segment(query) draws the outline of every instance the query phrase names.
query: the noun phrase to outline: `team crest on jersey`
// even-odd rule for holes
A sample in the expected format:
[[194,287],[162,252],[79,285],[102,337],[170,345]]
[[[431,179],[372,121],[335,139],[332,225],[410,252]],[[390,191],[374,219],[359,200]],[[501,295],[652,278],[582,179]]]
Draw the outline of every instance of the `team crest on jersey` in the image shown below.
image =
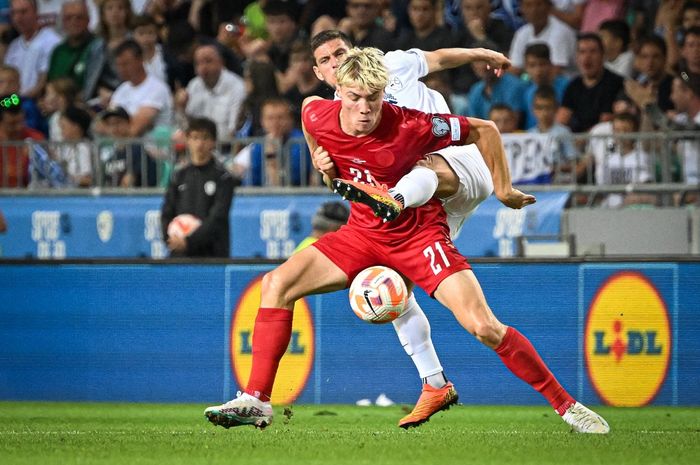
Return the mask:
[[384,102],[385,101],[391,104],[397,105],[398,103],[398,101],[396,97],[392,94],[385,92],[384,98]]
[[437,115],[432,117],[431,121],[432,125],[432,133],[437,137],[443,137],[450,132],[450,127],[447,121],[442,117]]

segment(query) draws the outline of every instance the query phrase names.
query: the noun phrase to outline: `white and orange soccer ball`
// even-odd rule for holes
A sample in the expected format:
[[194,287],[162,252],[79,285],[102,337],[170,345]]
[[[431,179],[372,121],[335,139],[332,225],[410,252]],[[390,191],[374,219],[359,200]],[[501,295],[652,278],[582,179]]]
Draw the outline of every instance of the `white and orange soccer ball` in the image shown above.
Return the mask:
[[372,323],[386,323],[394,320],[404,313],[408,296],[407,288],[403,279],[395,270],[382,266],[372,266],[362,271],[354,278],[349,291],[349,300],[354,313],[362,320]]
[[179,214],[169,224],[167,228],[168,236],[173,237],[183,238],[188,236],[201,226],[201,220],[195,216],[190,214]]

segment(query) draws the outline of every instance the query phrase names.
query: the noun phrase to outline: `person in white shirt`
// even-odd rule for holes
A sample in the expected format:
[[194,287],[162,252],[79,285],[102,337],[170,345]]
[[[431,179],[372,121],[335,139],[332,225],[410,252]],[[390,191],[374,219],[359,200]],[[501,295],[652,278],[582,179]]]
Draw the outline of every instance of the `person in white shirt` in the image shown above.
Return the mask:
[[56,45],[61,41],[61,37],[50,27],[41,27],[38,19],[37,8],[35,0],[11,0],[11,14],[12,24],[19,34],[10,44],[5,55],[5,63],[13,66],[20,71],[20,92],[22,96],[30,98],[37,98],[43,90],[45,84],[51,53]]
[[570,74],[575,71],[576,34],[574,30],[562,21],[550,14],[552,7],[550,0],[523,0],[521,4],[522,15],[528,22],[516,31],[512,41],[509,56],[512,63],[511,71],[517,75],[521,73],[524,67],[524,56],[526,47],[531,43],[540,42],[546,43],[551,51],[551,62],[562,71]]
[[92,118],[85,110],[70,105],[61,114],[59,121],[64,140],[58,147],[58,160],[63,166],[69,178],[71,187],[89,187],[92,183],[92,146],[87,140]]
[[621,20],[609,20],[602,23],[599,27],[599,34],[604,45],[605,67],[610,70],[625,78],[631,78],[632,76],[635,57],[633,51],[629,50],[630,34],[630,29],[626,22]]
[[122,107],[130,114],[130,136],[135,137],[140,137],[156,127],[171,127],[173,118],[173,107],[172,96],[167,84],[155,77],[147,74],[144,68],[142,50],[136,41],[130,39],[125,41],[115,49],[114,54],[117,71],[120,77],[124,81],[114,92],[110,101],[109,107]]
[[194,53],[194,63],[196,75],[188,84],[186,89],[178,91],[175,98],[177,111],[188,117],[207,117],[216,123],[218,136],[223,140],[227,140],[233,137],[241,108],[247,94],[243,78],[225,68],[223,58],[217,47],[211,44],[206,44],[198,46]]

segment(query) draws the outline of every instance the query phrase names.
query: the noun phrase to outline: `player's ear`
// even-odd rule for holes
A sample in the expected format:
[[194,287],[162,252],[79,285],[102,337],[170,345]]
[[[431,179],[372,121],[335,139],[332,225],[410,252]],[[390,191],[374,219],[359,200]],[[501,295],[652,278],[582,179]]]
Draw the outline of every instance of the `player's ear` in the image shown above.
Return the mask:
[[321,73],[319,68],[315,65],[314,65],[312,69],[313,69],[314,73],[316,76],[320,81],[324,81],[323,75]]

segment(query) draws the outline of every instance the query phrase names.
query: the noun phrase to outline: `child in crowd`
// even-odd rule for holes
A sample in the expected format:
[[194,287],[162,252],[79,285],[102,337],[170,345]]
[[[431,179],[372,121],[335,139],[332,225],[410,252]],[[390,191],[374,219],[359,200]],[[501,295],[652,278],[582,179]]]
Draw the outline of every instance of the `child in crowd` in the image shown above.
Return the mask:
[[92,118],[88,112],[75,106],[71,105],[61,112],[59,124],[64,140],[58,148],[57,153],[58,162],[62,165],[64,172],[68,175],[69,185],[73,187],[89,187],[92,183],[92,158],[91,143],[87,141]]
[[59,123],[60,115],[70,106],[76,102],[78,93],[78,89],[74,81],[70,78],[65,77],[63,78],[58,78],[47,83],[45,94],[41,102],[41,109],[48,119],[49,137],[49,141],[58,142],[64,140]]
[[558,104],[562,101],[564,93],[569,81],[563,74],[557,72],[557,68],[552,63],[550,59],[550,50],[548,45],[544,43],[535,43],[528,46],[525,51],[525,69],[529,82],[524,92],[525,106],[525,129],[530,129],[536,125],[536,118],[532,110],[534,97],[535,92],[542,86],[550,86],[554,89]]

